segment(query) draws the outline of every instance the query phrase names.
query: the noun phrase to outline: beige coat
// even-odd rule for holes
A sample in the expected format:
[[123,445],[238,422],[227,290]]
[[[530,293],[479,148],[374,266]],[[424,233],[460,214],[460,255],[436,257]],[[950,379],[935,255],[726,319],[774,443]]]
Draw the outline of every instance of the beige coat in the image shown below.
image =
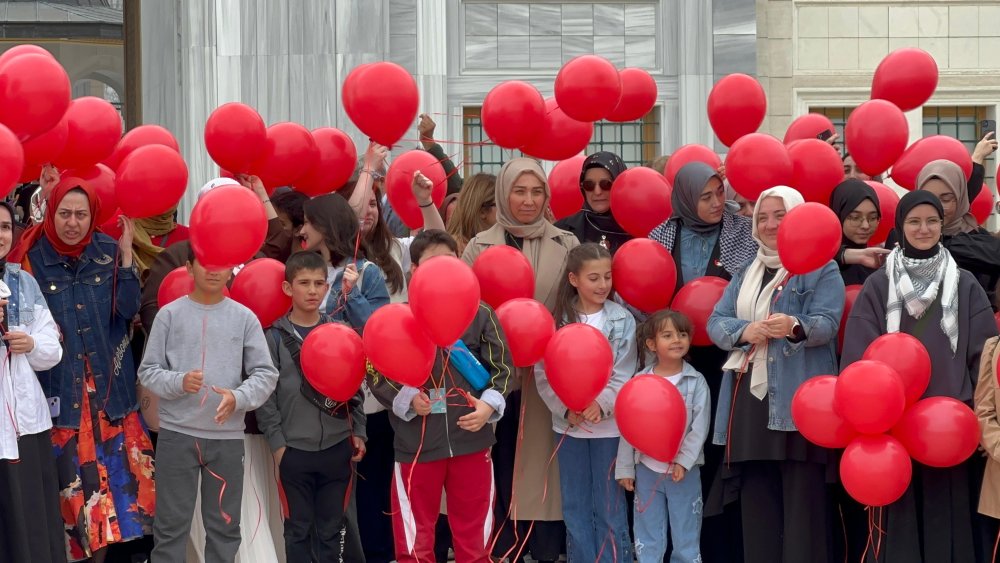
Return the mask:
[[[520,386],[522,391],[521,440],[515,458],[512,518],[522,521],[560,521],[562,516],[558,463],[552,454],[555,446],[551,413],[537,392],[531,368],[519,368],[515,384],[512,380],[512,390]],[[544,304],[550,311],[554,310],[559,284],[569,251],[580,244],[575,235],[548,224],[540,246],[535,274],[535,299]],[[504,227],[497,225],[470,240],[461,258],[470,265],[488,247],[506,245]]]
[[994,518],[1000,518],[1000,420],[997,408],[1000,403],[1000,386],[997,379],[997,362],[1000,357],[999,337],[993,337],[987,341],[982,352],[980,374],[975,393],[975,411],[978,418],[981,434],[981,445],[989,456],[982,485],[978,512]]

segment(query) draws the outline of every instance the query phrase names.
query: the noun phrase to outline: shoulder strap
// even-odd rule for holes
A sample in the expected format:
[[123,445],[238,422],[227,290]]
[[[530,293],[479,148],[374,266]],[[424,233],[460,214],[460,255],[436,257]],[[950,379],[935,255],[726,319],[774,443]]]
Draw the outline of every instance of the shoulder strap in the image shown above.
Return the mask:
[[354,398],[348,403],[342,403],[327,397],[314,388],[303,373],[300,360],[302,343],[295,335],[287,331],[279,329],[281,336],[282,343],[287,348],[301,379],[300,391],[307,400],[328,416],[344,419],[350,414],[350,409],[354,407]]

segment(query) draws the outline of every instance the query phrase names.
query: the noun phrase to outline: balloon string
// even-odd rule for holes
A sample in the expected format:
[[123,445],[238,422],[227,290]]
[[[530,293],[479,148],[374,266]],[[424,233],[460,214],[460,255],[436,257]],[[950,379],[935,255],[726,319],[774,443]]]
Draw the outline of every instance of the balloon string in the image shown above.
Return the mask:
[[250,482],[257,505],[257,521],[250,541],[251,545],[255,540],[257,534],[262,520],[262,516],[263,509],[254,478],[253,452],[254,448],[250,446],[249,450],[248,463],[250,470]]
[[213,477],[221,482],[221,486],[218,499],[220,512],[226,524],[230,524],[232,521],[232,517],[224,511],[222,503],[224,494],[227,487],[227,483],[225,479],[210,469],[206,463],[204,462],[200,446],[199,440],[195,437],[195,443],[199,461],[199,465],[207,471]]
[[[521,460],[518,454],[521,452],[524,435],[524,427],[523,422],[526,411],[526,401],[522,400],[520,405],[519,420],[514,456],[514,464],[511,491],[511,501],[507,511],[507,517],[499,529],[495,534],[490,547],[490,552],[492,553],[503,531],[503,528],[509,520],[513,529],[514,541],[512,547],[499,558],[500,560],[507,559],[516,549],[519,556],[521,550],[517,549],[520,541],[520,530],[518,529],[516,516],[517,508],[517,485],[518,465]],[[526,544],[533,526],[533,520],[528,529],[524,542]]]
[[[469,141],[456,141],[440,139],[433,139],[433,142],[437,144],[455,145],[474,146],[496,146],[492,140],[476,141],[473,142]],[[406,142],[421,143],[427,140],[423,139],[402,138],[399,142]]]
[[[15,415],[17,398],[14,388],[13,375],[11,371],[9,362],[11,355],[9,345],[5,345],[6,351],[3,362],[4,366],[2,374],[4,376],[0,378],[0,383],[3,383],[3,380],[10,379],[11,391],[11,397],[14,403],[13,407],[10,400],[5,399],[5,406],[15,432],[15,436],[20,437],[19,425]],[[0,326],[0,335],[6,335],[6,331]]]
[[201,365],[200,369],[202,373],[202,387],[199,391],[199,393],[203,393],[200,402],[199,408],[203,408],[207,400],[209,394],[206,386],[204,382],[204,370],[206,362],[207,348],[207,311],[203,316],[202,322],[201,355]]
[[991,561],[996,561],[996,557],[998,552],[998,548],[1000,548],[1000,532],[998,532],[997,539],[994,546],[993,555],[991,559]]

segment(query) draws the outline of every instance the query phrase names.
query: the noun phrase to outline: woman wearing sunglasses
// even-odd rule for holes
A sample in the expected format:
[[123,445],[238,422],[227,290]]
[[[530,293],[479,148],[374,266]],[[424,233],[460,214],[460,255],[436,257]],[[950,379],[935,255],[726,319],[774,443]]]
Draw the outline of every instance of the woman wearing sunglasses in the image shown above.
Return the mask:
[[619,156],[610,152],[598,152],[587,157],[583,164],[580,181],[581,189],[585,199],[583,210],[556,223],[556,227],[574,233],[581,243],[592,242],[600,244],[614,254],[619,247],[633,238],[618,223],[612,215],[610,200],[613,181],[628,168]]

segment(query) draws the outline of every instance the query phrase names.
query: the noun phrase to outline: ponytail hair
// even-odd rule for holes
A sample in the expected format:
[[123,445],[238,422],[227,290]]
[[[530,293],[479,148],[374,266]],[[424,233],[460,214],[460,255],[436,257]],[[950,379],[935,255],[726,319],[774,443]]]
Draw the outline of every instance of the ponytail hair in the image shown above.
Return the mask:
[[589,242],[580,245],[570,250],[559,286],[554,314],[557,327],[561,327],[578,321],[579,316],[573,304],[578,296],[577,289],[569,282],[569,273],[579,274],[587,262],[595,260],[611,259],[611,254],[606,248],[596,243]]

